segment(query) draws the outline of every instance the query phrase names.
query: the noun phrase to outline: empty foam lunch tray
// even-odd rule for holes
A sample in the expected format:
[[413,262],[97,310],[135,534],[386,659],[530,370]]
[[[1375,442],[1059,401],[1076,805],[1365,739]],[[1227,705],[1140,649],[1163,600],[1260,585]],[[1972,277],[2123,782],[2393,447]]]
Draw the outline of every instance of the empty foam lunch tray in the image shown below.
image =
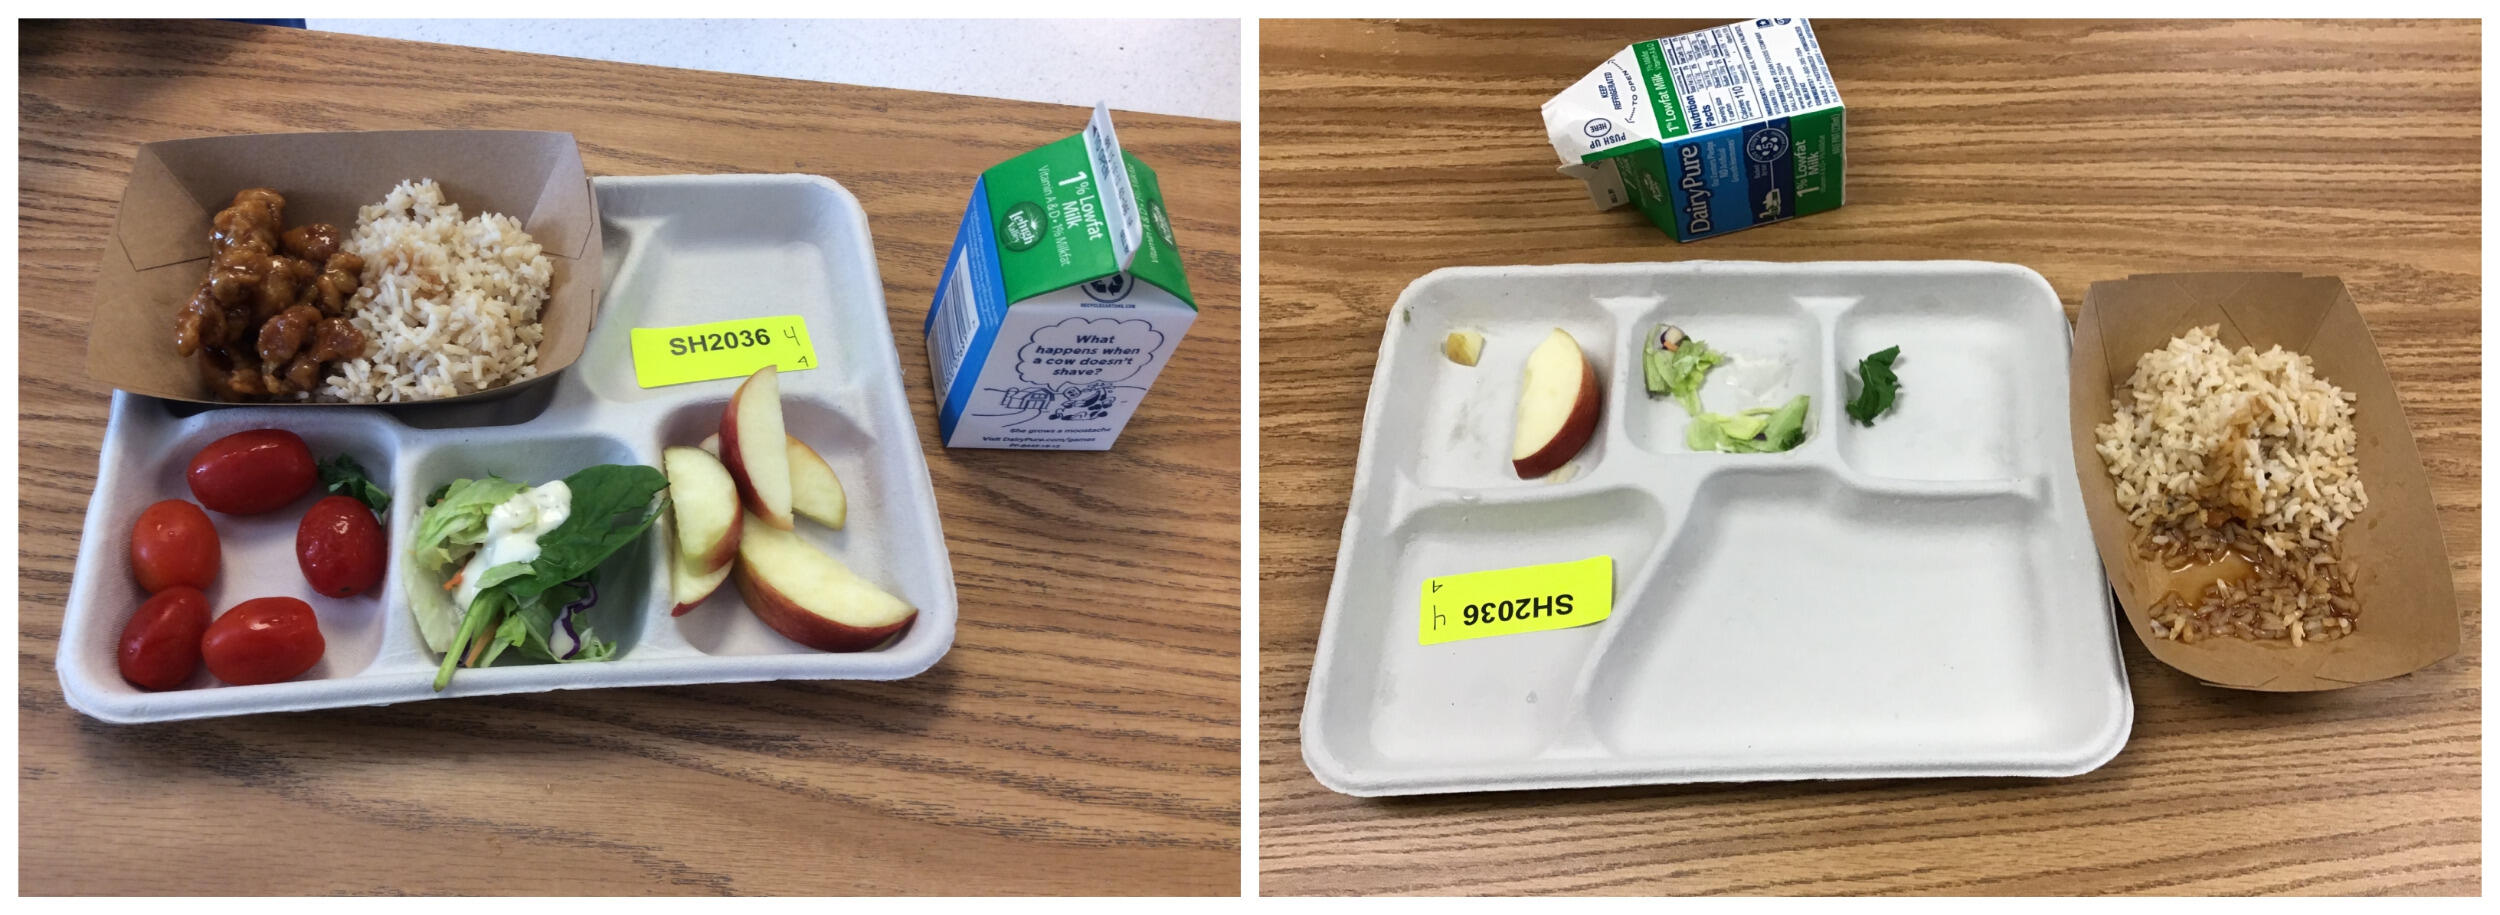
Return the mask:
[[[1376,795],[1686,782],[1939,776],[2071,776],[2099,767],[2123,747],[2133,715],[2107,583],[2090,536],[2067,434],[2069,329],[2057,296],[2039,275],[2020,266],[1972,262],[1684,263],[1440,269],[1410,284],[1389,316],[1366,409],[1352,495],[1300,728],[1306,764],[1324,785],[1347,794]],[[1425,578],[1605,556],[1614,560],[1613,614],[1596,624],[1424,645],[1419,638]],[[1683,407],[1646,394],[1640,362],[1645,338],[1669,323],[1750,366],[1711,372],[1703,406],[1719,412],[1810,394],[1805,442],[1787,453],[1741,454],[1689,451]],[[1509,461],[1515,408],[1527,353],[1556,327],[1569,332],[1594,364],[1603,390],[1597,429],[1579,456],[1547,478],[1519,479]],[[1866,427],[1845,415],[1860,358],[1897,344],[1900,391],[1894,410]],[[1443,356],[1443,337],[1461,329],[1484,334],[1481,362],[1470,368]]]
[[[906,396],[865,213],[840,184],[807,175],[595,178],[605,240],[604,301],[584,356],[549,383],[507,399],[400,409],[237,407],[189,411],[169,402],[116,391],[55,661],[69,705],[104,722],[134,723],[562,689],[802,679],[898,679],[927,670],[952,646],[957,595],[920,438]],[[650,388],[638,387],[627,339],[631,329],[794,314],[803,315],[823,365],[780,375],[788,431],[820,452],[843,483],[849,507],[840,531],[802,521],[798,533],[920,611],[903,636],[874,650],[832,654],[800,646],[766,627],[727,586],[684,616],[675,616],[660,526],[608,559],[594,578],[601,599],[589,612],[594,630],[618,644],[607,662],[532,663],[511,654],[495,666],[461,670],[441,693],[431,688],[439,657],[426,646],[411,616],[398,564],[426,493],[455,479],[495,475],[536,485],[603,462],[659,466],[663,447],[695,444],[716,428],[738,378]],[[228,433],[264,427],[294,430],[321,456],[352,454],[393,497],[386,523],[394,563],[378,592],[338,600],[314,595],[293,557],[295,529],[312,494],[287,511],[215,518],[224,554],[209,602],[218,611],[255,596],[294,596],[314,605],[327,646],[323,659],[291,682],[243,686],[219,684],[203,670],[183,689],[149,693],[122,681],[115,656],[122,627],[144,598],[130,572],[127,542],[138,512],[160,499],[190,498],[183,475],[188,456]]]

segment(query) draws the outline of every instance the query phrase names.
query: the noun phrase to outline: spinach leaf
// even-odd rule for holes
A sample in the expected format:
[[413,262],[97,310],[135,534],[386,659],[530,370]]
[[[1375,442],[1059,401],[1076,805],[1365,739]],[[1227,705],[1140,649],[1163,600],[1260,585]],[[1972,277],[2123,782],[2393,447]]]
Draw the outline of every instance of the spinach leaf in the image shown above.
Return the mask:
[[1861,384],[1857,396],[1847,404],[1846,411],[1856,421],[1871,428],[1876,418],[1891,409],[1896,399],[1898,380],[1891,367],[1900,353],[1897,345],[1864,357],[1859,364]]
[[[599,640],[590,626],[577,620],[573,631],[578,632],[581,644],[571,657],[558,657],[553,650],[555,632],[564,606],[581,600],[588,591],[585,581],[578,580],[563,583],[521,603],[505,621],[498,635],[523,656],[538,661],[563,663],[607,660],[613,656],[616,644]],[[490,648],[490,654],[501,649]]]
[[571,493],[571,512],[564,522],[536,539],[540,552],[528,573],[502,582],[499,586],[518,600],[527,601],[565,582],[584,577],[615,552],[635,541],[667,508],[667,482],[660,470],[643,465],[598,465],[580,470],[564,480]]

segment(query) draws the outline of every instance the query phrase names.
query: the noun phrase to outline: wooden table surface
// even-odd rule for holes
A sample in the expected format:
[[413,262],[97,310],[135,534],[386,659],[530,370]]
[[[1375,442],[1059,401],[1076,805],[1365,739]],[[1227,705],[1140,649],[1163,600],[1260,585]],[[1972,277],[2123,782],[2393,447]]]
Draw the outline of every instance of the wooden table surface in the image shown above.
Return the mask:
[[[1849,203],[1836,211],[1680,246],[1627,210],[1595,212],[1540,133],[1539,105],[1629,43],[1722,23],[1564,23],[1263,23],[1261,30],[1260,876],[1262,893],[1971,894],[2124,893],[2477,893],[2480,879],[2480,33],[2475,23],[1817,22],[1817,32],[1848,108]],[[2260,695],[2205,688],[2151,660],[2132,636],[2121,637],[2138,713],[2127,748],[2103,769],[2068,780],[1980,779],[1660,787],[1366,800],[1332,794],[1302,764],[1297,727],[1346,507],[1365,400],[1386,312],[1409,281],[1442,266],[1705,259],[1790,261],[1954,258],[2022,263],[2044,274],[2072,312],[2089,282],[2143,272],[2262,269],[2341,275],[2360,304],[2396,383],[2431,476],[2464,619],[2464,649],[2426,672],[2324,695]]]
[[[1239,890],[1239,125],[1122,113],[1124,145],[1158,168],[1204,314],[1112,453],[959,452],[938,447],[920,325],[973,180],[983,168],[1082,128],[1086,110],[197,22],[21,25],[20,886],[28,893],[1130,893],[1231,895]],[[107,391],[81,374],[94,274],[137,144],[212,134],[382,128],[530,128],[574,131],[593,175],[811,172],[840,180],[866,207],[962,598],[957,642],[933,671],[895,683],[801,682],[545,693],[146,726],[106,726],[65,708],[52,662],[107,410]]]

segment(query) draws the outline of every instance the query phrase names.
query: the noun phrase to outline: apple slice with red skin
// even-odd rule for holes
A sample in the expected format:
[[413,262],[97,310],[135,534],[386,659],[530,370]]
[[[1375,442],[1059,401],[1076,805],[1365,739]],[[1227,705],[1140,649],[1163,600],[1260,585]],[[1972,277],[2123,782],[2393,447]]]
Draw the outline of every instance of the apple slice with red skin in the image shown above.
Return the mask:
[[1556,470],[1578,455],[1593,435],[1599,414],[1600,384],[1593,364],[1569,334],[1558,328],[1531,353],[1523,369],[1512,458],[1515,472],[1524,479],[1541,477]]
[[699,605],[718,589],[733,573],[735,561],[727,562],[707,573],[693,571],[684,555],[671,552],[669,563],[673,602],[672,616],[683,616]]
[[832,653],[872,649],[903,631],[916,619],[917,611],[906,602],[851,571],[846,565],[793,533],[750,520],[731,579],[752,612],[770,628],[803,645]]
[[786,435],[775,367],[767,364],[739,386],[722,415],[719,431],[722,463],[729,469],[743,505],[766,525],[786,532],[794,527]]
[[[792,505],[795,513],[835,529],[842,529],[846,516],[847,500],[838,476],[817,452],[791,435],[788,439],[789,462],[792,485]],[[705,438],[698,446],[704,451],[717,455],[719,438],[716,434]]]
[[847,505],[841,482],[827,462],[816,451],[792,436],[788,441],[788,461],[790,469],[793,509],[800,516],[809,518],[834,529],[843,528]]
[[689,572],[704,576],[729,564],[734,558],[746,516],[733,477],[721,461],[711,454],[695,448],[676,446],[663,449],[663,469],[669,485],[677,555],[686,561]]

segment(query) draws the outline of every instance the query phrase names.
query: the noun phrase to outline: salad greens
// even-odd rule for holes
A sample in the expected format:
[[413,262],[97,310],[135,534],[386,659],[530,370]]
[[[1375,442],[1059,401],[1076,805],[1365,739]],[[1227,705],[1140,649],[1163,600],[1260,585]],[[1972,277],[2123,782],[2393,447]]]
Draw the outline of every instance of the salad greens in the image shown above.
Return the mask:
[[387,516],[390,499],[386,491],[371,480],[361,466],[352,456],[342,453],[331,460],[317,464],[318,479],[328,492],[349,495],[364,503],[378,515]]
[[457,480],[435,493],[420,516],[410,551],[420,566],[439,569],[462,559],[484,540],[489,515],[493,509],[529,488],[523,484],[490,476],[480,480]]
[[[594,604],[597,597],[588,577],[606,559],[638,539],[666,509],[666,479],[658,469],[636,465],[597,465],[577,472],[563,480],[572,500],[565,520],[535,538],[539,554],[531,561],[501,563],[483,571],[475,584],[477,594],[464,613],[448,595],[457,584],[410,583],[413,611],[430,647],[444,655],[434,686],[445,688],[455,667],[490,665],[508,649],[540,662],[606,661],[614,656],[615,644],[599,640],[576,616]],[[414,568],[449,580],[485,543],[494,510],[530,488],[524,484],[491,476],[477,480],[458,480],[436,492],[419,520],[409,552]]]
[[1671,325],[1660,325],[1646,342],[1643,362],[1645,386],[1652,397],[1672,395],[1694,419],[1686,430],[1686,444],[1691,450],[1748,453],[1771,453],[1788,451],[1803,443],[1805,418],[1811,401],[1807,395],[1798,395],[1780,407],[1755,407],[1731,415],[1708,412],[1701,407],[1700,392],[1709,370],[1725,362],[1729,357]]
[[1775,453],[1793,449],[1804,440],[1804,421],[1810,401],[1809,396],[1801,393],[1779,408],[1760,407],[1744,410],[1733,416],[1713,413],[1698,413],[1687,430],[1686,443],[1692,450],[1746,453]]
[[1709,370],[1723,363],[1726,357],[1703,342],[1689,338],[1673,326],[1664,326],[1650,339],[1643,361],[1646,387],[1652,396],[1673,395],[1689,413],[1698,414],[1702,412],[1699,399],[1700,388]]
[[1847,406],[1847,412],[1857,422],[1871,427],[1877,417],[1891,409],[1896,398],[1899,381],[1891,368],[1901,349],[1897,345],[1864,357],[1859,364],[1861,384],[1859,393]]

